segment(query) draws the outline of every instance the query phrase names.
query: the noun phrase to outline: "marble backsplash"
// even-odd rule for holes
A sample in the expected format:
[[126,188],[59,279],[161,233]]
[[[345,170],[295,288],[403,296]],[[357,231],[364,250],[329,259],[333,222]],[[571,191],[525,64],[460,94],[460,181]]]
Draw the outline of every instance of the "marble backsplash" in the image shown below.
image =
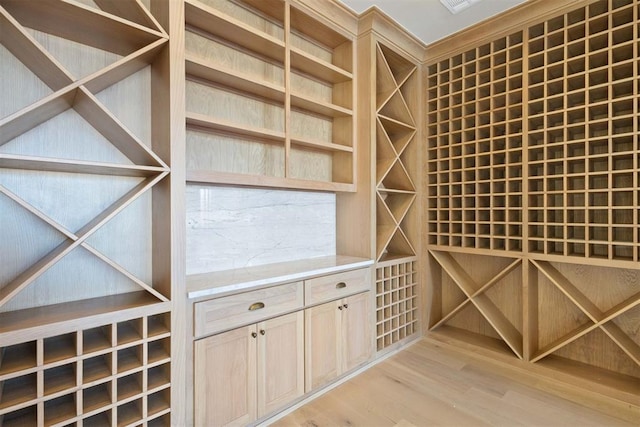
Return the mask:
[[187,239],[187,258],[186,263],[187,275],[323,256],[335,255],[336,251],[336,201],[335,194],[329,193],[192,185],[188,185],[186,193]]

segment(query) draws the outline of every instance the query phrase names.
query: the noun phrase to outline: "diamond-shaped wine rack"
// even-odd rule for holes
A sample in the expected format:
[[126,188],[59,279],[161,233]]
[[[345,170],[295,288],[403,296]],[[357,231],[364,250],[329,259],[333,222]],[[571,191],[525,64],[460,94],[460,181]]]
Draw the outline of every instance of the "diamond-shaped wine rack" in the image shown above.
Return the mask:
[[415,141],[416,124],[407,100],[407,91],[413,90],[417,76],[416,65],[382,44],[377,44],[376,53],[376,101],[377,115],[376,119],[377,185],[377,261],[383,261],[417,255],[408,235],[408,231],[403,223],[414,203],[416,196],[416,188],[407,167],[407,147]]
[[[48,86],[52,93],[3,118],[0,122],[0,147],[5,146],[11,149],[0,151],[0,168],[21,171],[47,171],[53,176],[66,174],[138,177],[139,182],[107,206],[97,215],[76,230],[65,227],[49,213],[26,200],[30,197],[23,196],[18,185],[13,191],[4,185],[0,185],[0,192],[66,237],[64,241],[0,289],[0,308],[74,250],[82,247],[160,300],[167,301],[166,297],[88,243],[91,236],[165,177],[169,172],[168,166],[112,113],[96,95],[118,82],[136,73],[151,63],[167,43],[167,36],[151,16],[135,2],[128,3],[122,2],[123,11],[132,17],[130,22],[109,13],[111,2],[105,2],[105,11],[70,2],[41,1],[36,6],[28,2],[4,1],[1,10],[3,47]],[[21,137],[70,109],[126,157],[126,163],[85,160],[63,156],[25,154],[20,149]],[[77,77],[37,40],[46,37],[45,32],[52,40],[51,45],[63,38],[73,48],[78,45],[84,45],[84,52],[101,51],[104,57],[113,57],[115,61],[85,76]],[[75,61],[81,62],[86,59],[80,55]],[[137,21],[141,21],[150,27],[141,26]],[[47,137],[44,133],[33,138]]]
[[[430,251],[430,255],[434,258],[443,273],[439,284],[434,283],[434,310],[431,329],[442,327],[468,331],[473,328],[478,328],[479,323],[488,323],[487,329],[489,333],[483,333],[479,330],[471,331],[467,334],[493,337],[495,341],[502,341],[518,358],[523,358],[522,316],[517,299],[522,300],[522,290],[504,279],[512,275],[516,278],[515,283],[521,283],[521,275],[516,275],[523,260],[493,257],[490,263],[480,257],[473,259],[467,256],[464,268],[452,254],[446,252]],[[477,325],[459,325],[455,322],[463,318]],[[508,307],[516,307],[516,311],[507,315]],[[445,288],[451,282],[456,285]],[[467,312],[474,311],[473,315]],[[439,306],[435,306],[437,300]],[[483,268],[478,266],[484,264]],[[464,315],[458,316],[466,311]]]
[[169,228],[161,217],[170,205],[166,181],[171,169],[153,149],[168,147],[168,137],[159,133],[164,107],[155,101],[153,84],[165,79],[154,69],[167,67],[168,35],[141,1],[0,0],[0,56],[3,75],[0,118],[0,213],[3,240],[0,244],[0,421],[1,425],[127,425],[150,422],[168,425],[170,408],[170,289],[165,268],[155,258]]

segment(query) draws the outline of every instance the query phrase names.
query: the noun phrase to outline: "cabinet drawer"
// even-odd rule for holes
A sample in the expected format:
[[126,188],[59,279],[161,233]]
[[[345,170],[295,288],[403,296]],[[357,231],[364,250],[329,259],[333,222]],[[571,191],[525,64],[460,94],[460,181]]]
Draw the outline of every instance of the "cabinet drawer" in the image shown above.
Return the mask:
[[341,298],[345,296],[364,291],[369,290],[369,279],[370,269],[361,269],[310,279],[305,281],[305,305],[309,305],[316,304]]
[[275,316],[298,309],[303,309],[303,286],[301,281],[289,284],[276,286],[196,303],[194,309],[194,333],[196,338],[244,325],[257,322]]

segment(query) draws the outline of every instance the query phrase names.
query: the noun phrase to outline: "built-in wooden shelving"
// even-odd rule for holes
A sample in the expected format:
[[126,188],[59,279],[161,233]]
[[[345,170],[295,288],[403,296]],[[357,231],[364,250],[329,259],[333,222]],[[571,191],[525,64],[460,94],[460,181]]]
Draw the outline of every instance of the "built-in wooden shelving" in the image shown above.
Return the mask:
[[91,425],[170,424],[171,256],[154,254],[154,247],[169,247],[171,225],[156,212],[169,210],[171,195],[168,185],[170,136],[154,131],[168,122],[168,105],[158,100],[156,93],[167,81],[169,37],[144,3],[98,1],[90,7],[74,1],[29,2],[4,0],[0,4],[3,76],[0,115],[0,243],[0,425]]
[[404,341],[419,331],[418,324],[418,274],[417,245],[419,241],[416,222],[418,179],[415,168],[418,163],[417,137],[419,125],[418,117],[419,107],[415,97],[419,87],[420,72],[417,63],[400,53],[400,49],[390,47],[377,40],[373,45],[373,60],[375,64],[375,95],[372,99],[375,105],[374,123],[375,129],[375,163],[375,188],[376,260],[376,345],[378,351],[393,348],[394,344]]
[[376,272],[376,349],[382,350],[415,334],[419,329],[418,273],[416,260],[402,263],[392,263],[385,266],[379,262]]
[[257,2],[253,1],[215,2],[186,0],[187,154],[188,180],[194,182],[342,191],[353,191],[355,187],[353,120],[354,87],[353,78],[354,36],[315,15],[295,2],[281,1]]
[[427,192],[429,213],[429,244],[435,246],[488,249],[522,252],[523,220],[523,92],[523,32],[518,32],[428,66],[428,123],[429,175]]
[[531,363],[537,373],[540,366],[569,382],[595,389],[617,399],[637,405],[640,380],[640,269],[639,210],[640,192],[638,123],[638,2],[634,0],[603,0],[580,3],[550,15],[542,22],[534,17],[521,30],[492,38],[427,64],[428,164],[425,218],[427,222],[432,299],[429,323],[435,337],[462,341],[505,357],[514,355]]

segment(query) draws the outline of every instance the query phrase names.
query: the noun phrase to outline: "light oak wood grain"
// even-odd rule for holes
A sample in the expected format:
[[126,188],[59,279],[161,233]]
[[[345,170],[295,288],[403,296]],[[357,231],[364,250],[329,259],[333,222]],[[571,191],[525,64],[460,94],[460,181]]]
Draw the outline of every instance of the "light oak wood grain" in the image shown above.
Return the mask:
[[640,416],[637,410],[618,411],[615,407],[593,409],[588,400],[576,401],[558,395],[559,391],[542,388],[535,378],[510,370],[506,372],[497,364],[426,341],[420,341],[273,423],[277,426],[304,425],[365,425],[388,426],[411,424],[417,426],[428,425],[489,425],[500,424],[551,425],[559,423],[589,425],[635,425]]

